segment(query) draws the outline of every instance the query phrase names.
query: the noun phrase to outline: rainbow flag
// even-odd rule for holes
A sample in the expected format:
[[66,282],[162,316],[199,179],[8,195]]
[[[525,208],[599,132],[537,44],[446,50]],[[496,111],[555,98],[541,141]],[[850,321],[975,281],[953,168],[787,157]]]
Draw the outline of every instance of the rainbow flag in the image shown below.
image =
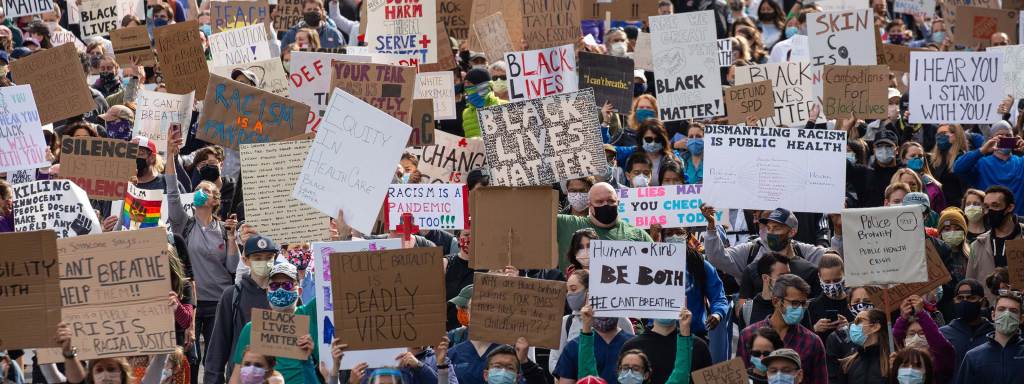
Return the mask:
[[159,190],[153,190],[139,189],[133,184],[129,184],[129,188],[124,200],[124,206],[121,215],[122,228],[126,230],[154,227],[158,225],[161,215],[161,204],[163,200],[163,192]]

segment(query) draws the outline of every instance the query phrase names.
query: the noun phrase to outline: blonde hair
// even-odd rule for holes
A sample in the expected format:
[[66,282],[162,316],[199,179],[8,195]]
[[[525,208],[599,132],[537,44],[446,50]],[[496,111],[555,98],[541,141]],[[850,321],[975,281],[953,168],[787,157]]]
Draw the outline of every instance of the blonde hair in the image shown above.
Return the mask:
[[894,182],[887,186],[884,192],[884,201],[888,201],[891,195],[895,192],[901,190],[905,193],[910,193],[911,191],[910,187],[906,183],[900,182]]
[[958,124],[940,124],[938,128],[945,126],[948,127],[950,133],[955,137],[951,142],[951,146],[944,155],[940,150],[936,144],[930,153],[931,161],[936,164],[943,164],[948,172],[952,172],[955,161],[960,155],[966,152],[966,135],[962,126]]
[[92,384],[96,383],[93,377],[93,367],[101,362],[105,360],[111,360],[118,364],[121,371],[121,383],[131,383],[133,378],[132,373],[132,369],[127,360],[121,356],[117,358],[101,358],[90,360],[87,365],[88,369],[85,379],[85,384]]
[[[899,168],[893,175],[890,180],[890,186],[898,183],[906,185],[910,192],[923,192],[923,182],[921,178],[917,173],[912,170],[908,168]],[[902,175],[911,175],[915,179],[917,183],[916,188],[915,187],[901,181]]]
[[309,47],[307,47],[310,51],[314,51],[321,47],[319,36],[315,30],[311,28],[300,28],[296,33],[296,39],[299,33],[304,33],[307,35],[309,42]]

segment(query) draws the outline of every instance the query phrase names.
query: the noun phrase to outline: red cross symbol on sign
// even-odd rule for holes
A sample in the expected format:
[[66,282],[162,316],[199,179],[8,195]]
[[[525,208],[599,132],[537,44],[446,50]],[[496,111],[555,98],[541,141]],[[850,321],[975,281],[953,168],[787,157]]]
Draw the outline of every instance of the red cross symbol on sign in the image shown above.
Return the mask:
[[419,44],[421,44],[425,50],[428,46],[430,42],[431,44],[431,40],[428,39],[427,35],[424,34],[420,40],[419,39]]
[[397,227],[396,232],[403,235],[403,239],[406,241],[410,240],[412,234],[418,233],[419,229],[420,228],[413,223],[414,219],[412,213],[405,212],[400,217],[400,223]]

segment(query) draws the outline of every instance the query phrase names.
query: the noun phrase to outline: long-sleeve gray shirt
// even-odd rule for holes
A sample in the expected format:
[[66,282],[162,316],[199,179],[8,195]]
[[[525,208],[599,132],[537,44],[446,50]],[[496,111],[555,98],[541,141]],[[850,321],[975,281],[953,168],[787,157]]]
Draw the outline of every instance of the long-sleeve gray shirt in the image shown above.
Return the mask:
[[[224,291],[234,283],[233,274],[239,262],[238,248],[228,247],[225,237],[223,222],[215,219],[205,226],[187,215],[181,201],[177,183],[166,183],[166,191],[168,203],[168,221],[174,233],[184,238],[189,255],[193,276],[197,286],[198,296],[198,301],[218,301]],[[191,220],[195,223],[187,235],[184,233]]]

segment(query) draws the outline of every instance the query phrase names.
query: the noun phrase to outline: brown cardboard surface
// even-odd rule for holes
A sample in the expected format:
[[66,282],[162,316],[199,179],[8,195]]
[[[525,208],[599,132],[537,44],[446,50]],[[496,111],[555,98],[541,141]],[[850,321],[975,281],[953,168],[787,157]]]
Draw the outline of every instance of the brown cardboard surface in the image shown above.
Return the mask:
[[745,366],[741,357],[735,357],[735,358],[695,371],[691,374],[694,380],[694,384],[745,384],[748,380]]
[[437,63],[419,64],[419,72],[432,72],[452,70],[458,66],[456,59],[452,51],[453,48],[449,39],[449,33],[446,29],[444,24],[440,22],[437,24],[438,58]]
[[724,97],[729,123],[734,124],[745,123],[747,118],[751,117],[759,119],[765,119],[775,116],[774,94],[771,80],[765,80],[763,81],[729,87],[724,89],[725,94]]
[[274,13],[273,24],[274,27],[277,32],[286,32],[299,21],[302,20],[302,0],[278,0],[278,2]]
[[339,88],[407,124],[412,125],[412,109],[413,93],[416,79],[416,69],[412,67],[381,64],[359,63],[331,60],[331,83],[329,92]]
[[887,117],[889,71],[887,66],[883,65],[867,66],[840,66],[826,65],[823,70],[824,96],[822,103],[822,113],[829,118],[847,118],[852,114],[858,118],[865,119],[883,119]]
[[892,71],[905,72],[910,72],[910,52],[917,51],[923,51],[925,49],[911,48],[902,45],[882,44],[881,55],[884,61],[879,61],[879,64],[886,64]]
[[238,82],[216,75],[211,75],[206,90],[212,97],[205,102],[196,133],[196,138],[237,150],[241,144],[281,141],[305,133],[306,120],[310,109],[308,105]]
[[[472,234],[471,244],[473,257],[470,263],[473,269],[499,269],[509,265],[522,269],[548,269],[557,267],[556,218],[558,196],[556,191],[547,186],[531,187],[480,187],[471,192],[470,200],[471,204],[470,211]],[[510,209],[510,207],[531,207],[528,209]]]
[[519,337],[525,337],[531,346],[547,348],[555,348],[559,346],[562,318],[566,293],[564,282],[494,274],[475,273],[473,298],[470,305],[472,316],[469,331],[474,340],[487,341],[514,345]]
[[657,15],[657,1],[647,0],[612,0],[600,3],[596,0],[582,0],[580,3],[581,16],[585,19],[604,19],[606,11],[610,13],[613,20],[646,21],[648,17]]
[[[523,23],[523,7],[521,1],[474,0],[471,10],[470,20],[470,26],[471,30],[469,40],[469,46],[471,51],[484,51],[484,46],[481,44],[486,42],[486,37],[482,36],[475,36],[471,29],[478,28],[476,24],[483,19],[492,15],[499,13],[501,14],[506,28],[508,32],[509,42],[515,47],[520,47],[524,36],[523,32],[524,28]],[[489,61],[495,61],[499,59],[488,56]],[[505,52],[501,52],[498,57],[503,57]],[[512,50],[518,50],[520,49],[514,48]]]
[[0,258],[3,264],[3,277],[0,286],[0,316],[8,326],[0,327],[0,349],[12,349],[46,347],[53,346],[53,336],[61,317],[58,257],[56,243],[56,232],[49,230],[27,232],[0,233]]
[[413,130],[408,142],[407,147],[418,147],[432,145],[434,144],[434,135],[435,123],[433,105],[432,99],[414,99],[412,107],[412,125]]
[[44,125],[73,116],[90,112],[96,108],[79,56],[73,44],[65,44],[54,48],[38,51],[31,55],[10,63],[10,70],[15,84],[26,84],[31,86],[34,100],[39,114],[40,123]]
[[523,39],[529,46],[530,50],[540,49],[575,44],[580,35],[580,18],[581,12],[578,0],[526,0],[522,1],[523,9],[522,23],[523,27]]
[[441,247],[358,252],[332,253],[330,257],[330,266],[336,335],[346,342],[351,350],[375,349],[420,346],[434,344],[445,331],[446,306]]
[[61,145],[61,167],[60,178],[72,180],[86,192],[90,199],[103,200],[124,200],[131,177],[136,175],[136,160],[139,146],[130,142],[118,139],[83,137],[72,137],[64,136]]
[[471,33],[475,39],[480,41],[476,44],[480,47],[473,51],[482,51],[490,61],[492,57],[504,58],[505,53],[516,51],[514,41],[508,28],[507,18],[500,12],[478,19],[472,26]]
[[[449,35],[461,41],[466,40],[469,36],[470,20],[473,0],[437,0],[437,10],[438,24],[447,26]],[[442,28],[438,27],[439,33]]]
[[308,356],[298,345],[298,339],[305,335],[309,335],[310,317],[305,315],[300,315],[257,308],[253,308],[251,318],[252,324],[250,338],[250,348],[253,352],[265,355],[289,358],[299,360],[305,360]]
[[888,289],[888,300],[886,301],[886,296],[881,288],[875,287],[868,287],[871,302],[877,307],[889,312],[898,310],[903,300],[912,295],[923,295],[948,282],[951,278],[935,248],[931,241],[925,240],[928,271],[928,282],[922,283],[901,284],[892,287]]
[[954,31],[956,44],[965,46],[972,49],[979,47],[987,47],[991,45],[990,36],[998,32],[1006,33],[1010,39],[1010,45],[1017,44],[1018,36],[1017,25],[1018,11],[1012,10],[983,8],[971,6],[961,6],[957,7]]
[[1011,286],[1016,289],[1021,289],[1024,285],[1024,240],[1007,240],[1004,246],[1005,248],[1004,253],[1007,259],[1010,282]]
[[210,77],[200,36],[199,26],[197,20],[190,20],[182,23],[172,24],[154,29],[154,44],[160,63],[162,73],[167,89],[167,93],[184,94],[195,90],[195,100],[204,100],[207,87]]
[[152,66],[156,64],[156,57],[150,42],[149,34],[145,26],[137,26],[120,28],[110,31],[110,37],[115,55],[116,62],[122,67],[133,65],[132,58],[136,58],[139,62],[139,65],[148,66]]
[[[270,30],[269,25],[271,20],[268,0],[227,0],[211,2],[210,15],[211,28],[213,33],[218,33],[223,31],[255,24],[264,24],[269,36],[276,32]],[[244,18],[235,18],[240,15]]]

